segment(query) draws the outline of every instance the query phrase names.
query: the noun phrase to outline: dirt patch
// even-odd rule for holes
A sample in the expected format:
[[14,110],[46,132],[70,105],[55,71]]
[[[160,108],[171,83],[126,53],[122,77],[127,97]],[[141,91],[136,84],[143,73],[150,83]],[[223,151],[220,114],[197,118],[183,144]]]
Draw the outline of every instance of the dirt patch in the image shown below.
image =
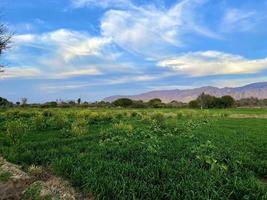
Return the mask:
[[22,199],[24,200],[39,199],[76,200],[92,200],[94,199],[92,195],[88,195],[86,198],[81,195],[74,190],[68,182],[58,177],[52,175],[50,171],[39,166],[31,166],[28,171],[28,173],[24,173],[19,166],[9,163],[0,156],[0,171],[2,175],[0,176],[2,181],[0,181],[0,200],[18,200]]
[[21,194],[32,182],[31,178],[17,166],[6,161],[2,158],[0,156],[0,170],[2,174],[7,174],[9,175],[5,177],[0,184],[0,200],[16,199],[20,199]]

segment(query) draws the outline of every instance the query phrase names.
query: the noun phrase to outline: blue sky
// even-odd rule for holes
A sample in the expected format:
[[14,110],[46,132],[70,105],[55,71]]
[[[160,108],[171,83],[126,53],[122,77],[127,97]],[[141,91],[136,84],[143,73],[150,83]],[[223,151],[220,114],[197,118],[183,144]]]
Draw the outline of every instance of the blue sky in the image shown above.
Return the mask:
[[1,62],[6,64],[5,72],[0,75],[0,96],[16,101],[23,97],[27,97],[30,102],[41,102],[59,99],[67,100],[76,99],[80,97],[85,101],[91,101],[100,100],[107,96],[119,94],[134,94],[152,90],[193,88],[208,85],[222,87],[231,86],[239,86],[254,82],[267,81],[267,0],[194,0],[72,0],[1,0],[1,6],[4,11],[2,21],[8,25],[15,34],[12,48],[1,57]]

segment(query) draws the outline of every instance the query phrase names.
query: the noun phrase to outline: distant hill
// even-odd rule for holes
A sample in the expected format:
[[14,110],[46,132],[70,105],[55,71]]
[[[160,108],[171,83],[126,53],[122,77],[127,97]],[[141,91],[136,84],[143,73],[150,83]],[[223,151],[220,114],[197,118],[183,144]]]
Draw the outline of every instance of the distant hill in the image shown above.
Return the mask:
[[174,100],[182,102],[188,102],[195,99],[203,92],[210,95],[220,97],[226,95],[231,95],[233,98],[238,99],[246,98],[255,97],[259,99],[267,99],[267,82],[258,82],[260,83],[255,83],[240,87],[236,87],[230,88],[231,87],[220,88],[208,86],[207,87],[203,87],[192,89],[181,90],[177,89],[173,90],[167,90],[153,91],[136,95],[123,95],[111,96],[104,99],[104,101],[112,102],[113,101],[119,98],[129,98],[135,100],[140,100],[147,101],[154,98],[159,98],[164,102],[170,102]]

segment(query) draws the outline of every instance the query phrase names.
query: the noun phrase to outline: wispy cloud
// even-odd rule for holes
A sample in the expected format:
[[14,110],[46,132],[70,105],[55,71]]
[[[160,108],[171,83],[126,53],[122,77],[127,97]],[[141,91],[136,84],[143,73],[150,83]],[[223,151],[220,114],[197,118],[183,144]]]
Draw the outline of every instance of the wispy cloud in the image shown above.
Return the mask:
[[214,51],[205,51],[203,52],[192,52],[184,54],[171,58],[162,60],[158,64],[159,66],[172,69],[175,72],[182,74],[186,74],[192,76],[203,76],[216,75],[239,74],[243,74],[256,73],[267,69],[267,58],[259,59],[247,59],[239,55],[235,55],[222,52]]
[[42,73],[39,69],[31,67],[7,67],[9,68],[5,68],[4,72],[0,74],[0,79],[20,78],[26,78],[40,76]]
[[220,29],[224,32],[238,32],[257,31],[258,26],[266,24],[267,20],[267,16],[266,11],[256,10],[250,10],[231,8],[233,9],[227,9],[225,12],[222,20]]
[[[102,74],[101,69],[95,67],[104,63],[113,62],[120,55],[111,46],[110,40],[108,38],[98,37],[92,37],[86,33],[63,29],[41,34],[28,34],[18,35],[14,37],[15,48],[10,53],[6,55],[7,59],[16,67],[7,67],[2,77],[3,78],[9,78],[17,76],[22,77],[21,73],[24,69],[23,77],[35,77],[37,76],[41,78],[65,78],[73,76],[92,75],[98,75]],[[34,68],[34,73],[25,73],[28,72],[32,72]],[[97,66],[93,64],[97,62]]]
[[85,7],[94,6],[99,6],[104,8],[111,7],[122,7],[132,5],[131,1],[129,0],[72,0],[72,4],[74,7],[75,8]]
[[204,26],[197,20],[196,14],[199,7],[205,4],[206,0],[184,0],[169,8],[157,7],[152,4],[150,4],[143,6],[132,5],[122,9],[111,9],[107,11],[102,19],[101,24],[102,36],[112,38],[113,41],[121,47],[128,51],[143,55],[150,58],[160,57],[172,54],[173,51],[178,47],[182,47],[186,45],[183,36],[192,33],[217,39],[221,37]]

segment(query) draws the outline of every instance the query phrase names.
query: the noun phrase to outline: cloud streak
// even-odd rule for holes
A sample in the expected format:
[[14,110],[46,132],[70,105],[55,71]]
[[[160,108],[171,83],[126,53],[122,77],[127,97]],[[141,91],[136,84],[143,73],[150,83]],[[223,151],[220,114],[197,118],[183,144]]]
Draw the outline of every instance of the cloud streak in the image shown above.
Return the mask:
[[[256,27],[260,27],[261,24],[262,25],[267,22],[267,18],[266,9],[265,11],[253,10],[248,10],[234,8],[228,9],[225,12],[222,20],[220,29],[224,32],[243,32],[254,31],[252,32],[258,31]],[[264,28],[266,27],[261,27],[261,29]]]
[[102,19],[101,24],[102,36],[112,38],[113,41],[121,47],[128,51],[149,57],[156,58],[171,54],[176,49],[186,45],[183,39],[184,35],[192,33],[207,37],[219,39],[220,37],[215,33],[209,30],[198,22],[195,10],[205,4],[206,0],[184,0],[169,8],[156,7],[152,5],[140,6],[133,5],[123,9],[112,9],[107,11]]
[[104,63],[113,62],[119,55],[114,52],[109,39],[101,37],[93,37],[85,33],[64,29],[60,29],[55,31],[41,34],[28,34],[18,35],[14,37],[15,48],[10,53],[6,55],[7,59],[11,62],[13,67],[7,67],[5,73],[0,77],[4,78],[27,77],[52,78],[66,78],[75,76],[92,75],[98,75],[102,74],[101,70],[93,64],[97,62],[98,66]]
[[74,8],[88,7],[92,6],[96,6],[105,8],[112,7],[119,7],[132,6],[132,4],[130,0],[97,0],[72,0],[72,4]]
[[267,70],[267,58],[259,59],[247,59],[239,55],[235,55],[222,52],[214,51],[205,51],[201,52],[192,52],[180,55],[175,57],[162,60],[157,64],[161,67],[170,69],[177,73],[182,74],[186,74],[192,76],[204,76],[217,75],[240,74],[250,74],[259,72],[263,70]]

